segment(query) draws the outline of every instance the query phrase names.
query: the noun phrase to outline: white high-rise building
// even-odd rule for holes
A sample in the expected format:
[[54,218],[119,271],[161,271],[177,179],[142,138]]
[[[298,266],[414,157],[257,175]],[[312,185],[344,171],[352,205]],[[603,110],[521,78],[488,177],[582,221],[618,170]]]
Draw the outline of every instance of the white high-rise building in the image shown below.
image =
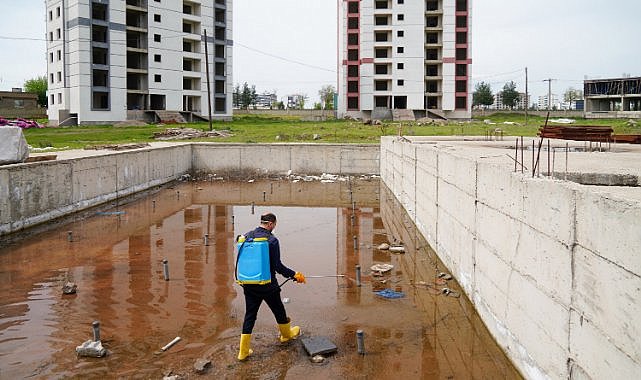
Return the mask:
[[208,41],[211,111],[214,118],[229,118],[232,114],[232,0],[214,0],[210,1],[184,0],[46,0],[49,121],[53,124],[93,124],[110,123],[137,118],[157,118],[155,111],[177,111],[188,117],[194,114],[208,117],[208,102],[205,49],[205,31]]
[[470,118],[472,98],[471,83],[471,0],[340,0],[339,5],[338,42],[339,50],[338,87],[339,99],[337,108],[339,117],[346,116],[380,118],[392,115],[394,109],[412,110],[416,117]]

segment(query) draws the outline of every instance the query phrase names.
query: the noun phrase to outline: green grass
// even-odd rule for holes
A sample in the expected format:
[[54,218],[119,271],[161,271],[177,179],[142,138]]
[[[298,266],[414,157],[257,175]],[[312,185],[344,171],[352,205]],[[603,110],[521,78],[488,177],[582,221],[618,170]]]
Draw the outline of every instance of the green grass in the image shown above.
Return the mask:
[[[215,122],[213,128],[217,130],[230,130],[234,135],[226,138],[213,138],[189,140],[196,141],[230,142],[251,143],[298,142],[378,144],[381,135],[397,135],[401,127],[403,135],[426,136],[444,136],[453,135],[484,136],[488,130],[502,129],[505,135],[526,136],[534,136],[546,119],[542,117],[530,116],[527,125],[524,124],[524,115],[504,114],[495,114],[491,116],[477,118],[469,122],[460,122],[452,121],[445,125],[420,125],[414,122],[410,123],[386,122],[382,125],[365,125],[361,122],[345,120],[330,120],[322,122],[304,122],[295,117],[281,117],[246,115],[236,117],[230,122]],[[70,149],[83,148],[94,145],[152,142],[153,132],[160,132],[169,127],[189,127],[208,131],[208,122],[177,125],[124,127],[98,126],[64,127],[25,130],[25,137],[31,146],[40,148],[50,146],[59,149]],[[578,119],[576,124],[589,125],[611,125],[618,134],[641,133],[641,127],[626,127],[626,120],[588,120]],[[497,124],[488,125],[484,123],[485,118]],[[313,140],[314,133],[320,135],[321,139]],[[504,124],[504,122],[517,123],[514,125]]]

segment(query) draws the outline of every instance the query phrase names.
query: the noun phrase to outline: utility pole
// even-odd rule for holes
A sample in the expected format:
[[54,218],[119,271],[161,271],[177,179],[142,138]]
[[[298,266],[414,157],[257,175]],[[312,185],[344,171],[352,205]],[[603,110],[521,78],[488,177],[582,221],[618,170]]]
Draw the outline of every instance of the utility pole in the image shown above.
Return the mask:
[[207,33],[206,29],[204,30],[205,54],[206,67],[207,85],[208,107],[209,130],[211,131],[213,130],[212,121],[211,100],[210,79],[209,66],[208,43]]
[[552,81],[556,80],[557,79],[549,78],[548,79],[544,79],[543,82],[548,82],[548,105],[547,109],[548,111],[551,110],[551,85]]
[[527,127],[528,121],[528,112],[529,104],[528,85],[528,69],[529,68],[525,67],[525,124]]

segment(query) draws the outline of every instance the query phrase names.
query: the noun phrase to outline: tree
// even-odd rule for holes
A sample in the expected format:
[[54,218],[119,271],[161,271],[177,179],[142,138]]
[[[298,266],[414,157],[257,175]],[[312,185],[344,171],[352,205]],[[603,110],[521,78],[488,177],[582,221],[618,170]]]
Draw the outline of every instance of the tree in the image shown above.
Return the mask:
[[572,106],[572,103],[576,101],[577,100],[583,99],[583,91],[570,87],[565,91],[564,96],[564,102],[568,103],[571,110]]
[[241,96],[240,85],[238,84],[236,84],[234,88],[232,102],[233,100],[233,107],[236,108],[240,108],[240,103]]
[[47,98],[46,94],[48,87],[47,80],[46,76],[40,76],[35,78],[27,80],[23,85],[25,92],[37,94],[38,98],[38,103],[40,106],[47,107]]
[[250,105],[255,105],[257,96],[256,94],[255,85],[249,86],[245,81],[242,87],[242,90],[240,90],[239,101],[241,109],[248,109]]
[[519,92],[516,89],[516,85],[514,81],[510,81],[505,84],[503,88],[502,94],[503,100],[503,104],[513,109],[517,102],[520,96]]
[[336,91],[333,85],[325,85],[320,89],[318,93],[320,98],[321,109],[325,109],[334,110],[334,96]]
[[473,106],[482,106],[486,107],[491,105],[495,102],[495,98],[492,92],[490,84],[483,82],[479,82],[481,83],[476,84],[474,93],[473,94]]

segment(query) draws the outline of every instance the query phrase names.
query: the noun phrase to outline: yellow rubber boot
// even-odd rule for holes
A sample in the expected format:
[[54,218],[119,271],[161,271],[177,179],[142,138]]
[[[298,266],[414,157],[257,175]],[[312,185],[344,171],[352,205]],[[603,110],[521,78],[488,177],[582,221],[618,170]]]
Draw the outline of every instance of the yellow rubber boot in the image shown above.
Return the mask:
[[295,326],[291,327],[291,322],[287,322],[289,323],[282,324],[278,324],[278,325],[280,332],[280,342],[286,342],[297,337],[300,333],[300,328],[299,326]]
[[250,349],[251,334],[241,334],[240,345],[239,353],[238,356],[238,360],[242,361],[243,360],[244,360],[254,352]]

